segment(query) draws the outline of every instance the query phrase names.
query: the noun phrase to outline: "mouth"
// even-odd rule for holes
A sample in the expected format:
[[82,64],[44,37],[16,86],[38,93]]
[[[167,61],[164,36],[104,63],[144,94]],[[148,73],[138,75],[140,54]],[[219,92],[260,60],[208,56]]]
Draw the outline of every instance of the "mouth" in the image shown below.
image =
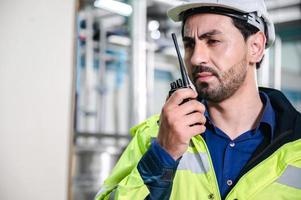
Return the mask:
[[200,72],[202,73],[197,73],[194,79],[195,82],[207,82],[215,76],[213,73],[209,72]]

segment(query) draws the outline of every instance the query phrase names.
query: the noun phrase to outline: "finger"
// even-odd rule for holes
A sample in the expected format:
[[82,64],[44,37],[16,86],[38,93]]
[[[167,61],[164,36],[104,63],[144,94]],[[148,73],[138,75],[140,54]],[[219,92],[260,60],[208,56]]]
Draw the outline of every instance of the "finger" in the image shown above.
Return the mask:
[[166,105],[162,108],[161,116],[165,116],[165,117],[169,123],[171,123],[177,121],[181,122],[181,121],[185,120],[185,117],[193,113],[199,113],[200,115],[204,115],[205,111],[205,106],[201,103],[196,100],[191,100],[180,106],[173,107]]
[[189,133],[188,133],[190,136],[191,137],[204,133],[206,130],[206,129],[205,125],[199,124],[200,125],[195,125],[188,128],[189,132],[188,130]]
[[198,112],[204,114],[206,109],[204,105],[200,102],[196,100],[192,100],[188,101],[183,104],[179,107],[179,111],[181,115],[186,115],[194,112]]
[[183,89],[179,89],[174,92],[167,101],[167,103],[174,106],[178,106],[180,104],[185,100],[183,99],[193,99],[197,97],[197,93],[192,90],[193,89],[187,88],[181,88]]
[[192,126],[198,124],[205,124],[206,122],[206,117],[202,114],[198,112],[196,112],[189,115],[186,115],[183,119],[183,124],[185,124],[187,126]]

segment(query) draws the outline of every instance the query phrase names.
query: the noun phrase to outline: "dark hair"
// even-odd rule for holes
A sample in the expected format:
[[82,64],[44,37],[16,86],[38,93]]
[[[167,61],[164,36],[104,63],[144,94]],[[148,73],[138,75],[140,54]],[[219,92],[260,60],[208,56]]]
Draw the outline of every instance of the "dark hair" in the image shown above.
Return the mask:
[[[259,29],[239,19],[232,17],[231,17],[233,24],[241,33],[244,38],[245,41],[252,35],[258,32],[259,30]],[[183,21],[181,30],[182,36],[183,38],[184,34],[184,26],[187,18],[186,17]],[[263,58],[258,62],[256,64],[256,68],[259,69],[261,65]]]

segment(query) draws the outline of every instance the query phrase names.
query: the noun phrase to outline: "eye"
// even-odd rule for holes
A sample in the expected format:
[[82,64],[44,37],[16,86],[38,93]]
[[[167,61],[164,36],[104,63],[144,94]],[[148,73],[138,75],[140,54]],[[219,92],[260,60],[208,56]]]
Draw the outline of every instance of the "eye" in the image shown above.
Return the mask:
[[215,45],[219,43],[221,41],[218,40],[210,39],[206,42],[210,45]]

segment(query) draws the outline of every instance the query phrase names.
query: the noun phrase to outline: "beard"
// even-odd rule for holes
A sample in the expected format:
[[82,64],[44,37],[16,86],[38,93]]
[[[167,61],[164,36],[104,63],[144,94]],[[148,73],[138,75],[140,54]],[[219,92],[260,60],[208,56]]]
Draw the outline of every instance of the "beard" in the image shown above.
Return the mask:
[[[239,88],[245,80],[247,73],[247,62],[245,56],[239,63],[235,64],[228,70],[224,72],[219,72],[211,67],[203,66],[198,66],[194,67],[192,73],[194,84],[198,93],[200,97],[206,100],[217,103],[222,101],[232,96]],[[197,74],[202,72],[208,72],[212,73],[212,75],[216,77],[218,81],[217,86],[216,83],[212,84],[205,82],[197,82]]]

